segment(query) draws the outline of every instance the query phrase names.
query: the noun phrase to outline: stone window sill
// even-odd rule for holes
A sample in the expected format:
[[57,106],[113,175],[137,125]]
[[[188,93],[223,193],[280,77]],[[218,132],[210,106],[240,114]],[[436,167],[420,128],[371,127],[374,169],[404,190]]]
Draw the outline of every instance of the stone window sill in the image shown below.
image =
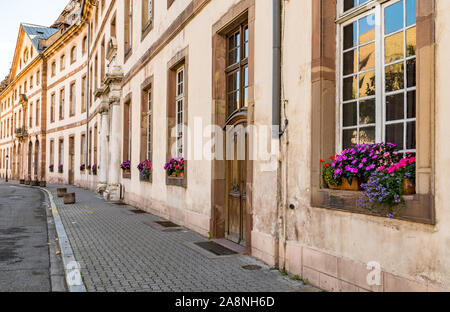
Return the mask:
[[[360,214],[375,216],[364,209],[358,207],[358,200],[362,197],[362,192],[342,191],[326,189],[320,189],[313,192],[312,199],[312,206],[314,207]],[[417,194],[412,196],[405,196],[406,206],[401,213],[396,219],[413,222],[431,225],[435,225],[434,202],[431,195],[421,195]]]

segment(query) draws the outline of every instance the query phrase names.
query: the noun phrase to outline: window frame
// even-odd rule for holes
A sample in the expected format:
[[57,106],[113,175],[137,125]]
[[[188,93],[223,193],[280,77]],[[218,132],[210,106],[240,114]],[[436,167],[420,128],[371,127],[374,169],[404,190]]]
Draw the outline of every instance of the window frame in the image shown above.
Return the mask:
[[[185,68],[184,64],[177,68],[176,72],[175,89],[175,121],[177,137],[176,140],[176,157],[185,157],[185,130],[184,132],[185,124]],[[182,73],[183,80],[180,83],[179,78],[179,74]],[[182,87],[182,92],[179,94],[179,90],[180,84]],[[179,102],[181,102],[181,111],[179,108]],[[179,118],[181,114],[181,121]]]
[[[336,47],[337,64],[336,73],[336,109],[338,113],[336,117],[336,143],[335,150],[339,153],[344,149],[343,142],[343,131],[353,129],[358,130],[358,144],[360,144],[359,137],[359,133],[360,129],[375,127],[375,142],[386,142],[386,126],[392,124],[401,124],[404,126],[403,141],[403,146],[398,148],[404,153],[409,152],[416,153],[418,149],[403,149],[407,144],[406,140],[407,134],[407,123],[416,122],[417,127],[417,113],[415,118],[408,118],[405,115],[403,119],[392,121],[386,121],[386,96],[404,93],[404,113],[407,114],[407,93],[413,91],[417,91],[417,82],[416,86],[408,88],[407,83],[407,66],[404,67],[404,88],[393,92],[386,92],[385,75],[386,66],[394,64],[406,64],[407,60],[417,59],[417,44],[416,47],[416,54],[411,57],[406,56],[393,62],[385,63],[385,38],[394,34],[404,32],[411,28],[417,27],[417,23],[406,27],[406,12],[404,9],[404,24],[401,29],[387,35],[385,33],[385,22],[384,9],[401,1],[405,2],[408,0],[370,0],[351,9],[344,12],[344,0],[338,0],[338,12],[341,16],[336,21],[336,30],[337,34]],[[343,83],[344,79],[352,76],[360,77],[360,73],[366,73],[375,71],[375,124],[360,125],[359,119],[360,117],[360,102],[372,99],[371,96],[344,101],[343,96]],[[357,43],[356,46],[346,50],[343,49],[344,35],[344,28],[349,25],[356,22],[359,33],[359,21],[373,14],[375,17],[375,40],[361,44]],[[375,68],[363,71],[357,71],[348,75],[343,75],[344,59],[344,53],[353,49],[356,53],[356,64],[359,64],[359,53],[360,47],[369,45],[375,43]],[[353,102],[357,103],[357,126],[352,126],[344,127],[344,104]],[[404,49],[406,49],[406,36],[404,36]]]

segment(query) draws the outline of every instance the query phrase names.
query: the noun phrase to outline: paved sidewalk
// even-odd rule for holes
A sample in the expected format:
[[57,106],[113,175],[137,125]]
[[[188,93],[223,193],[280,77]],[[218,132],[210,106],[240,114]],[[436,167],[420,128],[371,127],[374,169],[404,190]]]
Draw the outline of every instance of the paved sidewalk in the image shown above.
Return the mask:
[[[56,185],[50,185],[47,189],[52,192],[76,259],[81,264],[81,273],[88,291],[225,291],[255,292],[264,291],[314,291],[315,289],[281,275],[278,271],[271,271],[269,267],[249,256],[239,255],[228,257],[211,258],[189,247],[189,243],[207,241],[207,239],[192,231],[188,230],[169,232],[162,231],[154,222],[165,220],[150,214],[132,214],[133,207],[108,203],[90,191],[74,187],[67,187],[69,192],[76,192],[77,205],[64,205],[62,200],[56,196]],[[253,264],[261,266],[261,270],[252,271],[244,270],[242,266]]]

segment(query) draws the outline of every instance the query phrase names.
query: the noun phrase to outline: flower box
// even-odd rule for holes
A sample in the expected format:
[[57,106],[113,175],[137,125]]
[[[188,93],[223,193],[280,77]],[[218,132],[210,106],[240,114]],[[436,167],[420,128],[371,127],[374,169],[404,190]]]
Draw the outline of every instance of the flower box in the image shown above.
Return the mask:
[[343,178],[341,181],[341,184],[338,186],[334,186],[330,184],[328,184],[328,186],[329,188],[334,190],[351,191],[360,191],[361,189],[361,184],[358,178],[354,178],[352,179],[352,183],[350,184],[347,179]]
[[411,179],[403,179],[402,183],[403,185],[403,195],[409,196],[411,195],[415,195],[416,193],[416,188],[415,181]]

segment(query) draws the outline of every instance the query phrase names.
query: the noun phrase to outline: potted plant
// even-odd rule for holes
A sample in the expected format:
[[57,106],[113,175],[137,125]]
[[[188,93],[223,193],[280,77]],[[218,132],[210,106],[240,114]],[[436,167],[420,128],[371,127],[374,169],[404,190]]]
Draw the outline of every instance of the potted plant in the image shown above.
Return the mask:
[[[322,172],[322,176],[325,184],[331,189],[339,189],[339,188],[342,183],[342,179],[336,179],[334,178],[335,170],[331,165],[330,163],[323,161],[325,160],[320,160],[321,164],[323,164]],[[333,159],[334,157],[333,156],[329,159]]]
[[399,215],[401,211],[405,206],[405,200],[402,196],[415,194],[415,180],[416,158],[408,153],[407,157],[400,159],[397,163],[379,167],[370,177],[367,183],[362,185],[364,192],[363,196],[359,201],[360,207],[380,216],[385,216],[392,219]]
[[63,164],[59,164],[58,169],[58,173],[63,173]]
[[401,157],[395,145],[391,143],[379,143],[370,145],[364,144],[356,145],[355,147],[345,150],[340,154],[330,157],[334,162],[330,165],[334,170],[334,179],[337,180],[342,179],[339,189],[356,191],[360,190],[361,185],[367,181],[373,172],[374,172],[381,166],[387,166],[396,162]]
[[92,167],[92,171],[93,175],[97,175],[98,165],[96,164],[95,163]]
[[131,171],[131,165],[129,160],[125,160],[127,161],[122,162],[120,166],[122,170],[126,173],[130,173]]
[[165,164],[164,169],[168,176],[172,177],[183,178],[184,176],[184,166],[185,162],[184,158],[172,158]]
[[49,167],[49,171],[52,172],[54,171],[54,164],[50,164]]
[[80,167],[80,171],[82,172],[85,171],[86,167],[85,163],[84,165],[83,163]]
[[138,164],[140,165],[136,166],[140,173],[140,178],[143,180],[148,181],[150,177],[151,172],[152,164],[150,160],[145,160]]

